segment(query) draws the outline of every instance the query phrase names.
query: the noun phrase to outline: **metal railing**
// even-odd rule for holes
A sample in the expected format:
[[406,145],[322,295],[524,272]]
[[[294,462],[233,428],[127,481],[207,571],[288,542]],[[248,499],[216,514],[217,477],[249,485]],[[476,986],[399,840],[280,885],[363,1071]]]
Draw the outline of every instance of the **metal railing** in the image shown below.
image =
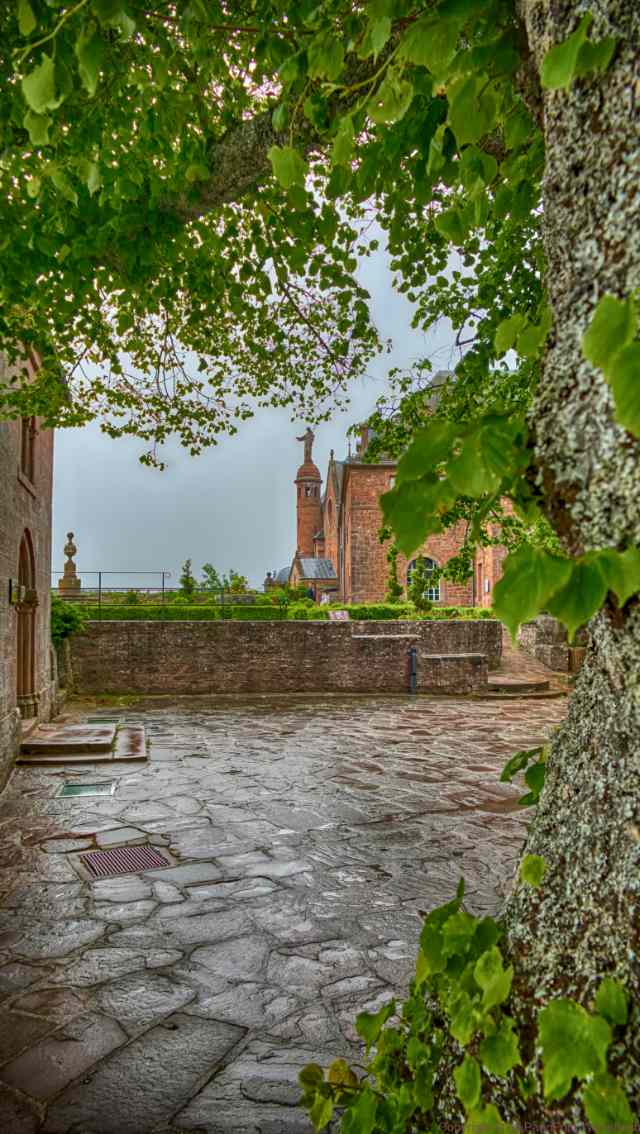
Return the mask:
[[[241,593],[222,588],[218,589],[204,588],[196,583],[193,591],[189,596],[182,587],[171,587],[166,584],[172,577],[172,571],[145,572],[125,571],[88,571],[83,569],[78,571],[80,586],[77,590],[59,590],[57,582],[64,574],[61,570],[52,572],[52,593],[70,602],[96,608],[97,620],[108,618],[110,610],[116,608],[120,611],[129,606],[133,610],[144,606],[165,608],[183,606],[217,606],[221,608],[221,617],[232,616],[225,613],[226,609],[256,605],[263,606],[273,606],[275,618],[286,618],[286,604],[271,604],[268,596],[259,592]],[[156,579],[158,582],[144,585],[118,585],[113,582],[114,577]]]

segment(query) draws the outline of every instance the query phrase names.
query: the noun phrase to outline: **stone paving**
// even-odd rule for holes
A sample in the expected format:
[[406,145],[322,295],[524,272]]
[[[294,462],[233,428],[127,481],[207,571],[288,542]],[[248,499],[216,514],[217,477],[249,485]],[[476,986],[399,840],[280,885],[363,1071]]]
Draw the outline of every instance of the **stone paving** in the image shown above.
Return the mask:
[[[526,821],[516,806],[519,789],[497,783],[497,773],[511,753],[543,741],[565,713],[565,699],[489,701],[419,698],[282,698],[140,705],[125,715],[131,723],[144,723],[152,745],[146,765],[109,765],[107,777],[118,780],[113,797],[57,797],[62,781],[103,780],[106,768],[95,765],[16,769],[0,802],[0,997],[4,1000],[0,1041],[0,1129],[10,1134],[193,1134],[308,1134],[312,1127],[298,1107],[297,1071],[306,1063],[355,1053],[354,1016],[405,990],[416,954],[421,912],[450,898],[461,874],[466,878],[469,911],[493,913],[510,884]],[[89,883],[78,878],[67,853],[109,843],[123,826],[135,837],[168,846],[177,863],[172,868]]]

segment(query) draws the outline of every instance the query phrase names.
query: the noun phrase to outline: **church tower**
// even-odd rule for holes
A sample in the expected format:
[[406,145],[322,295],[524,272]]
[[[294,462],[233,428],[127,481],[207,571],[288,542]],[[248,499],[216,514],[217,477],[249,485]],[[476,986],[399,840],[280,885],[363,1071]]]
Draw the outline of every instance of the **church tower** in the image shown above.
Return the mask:
[[295,481],[297,492],[297,552],[303,558],[312,558],[314,554],[314,537],[322,526],[321,505],[321,487],[322,479],[319,471],[312,459],[313,431],[308,427],[304,435],[295,439],[304,442],[304,463],[299,467]]

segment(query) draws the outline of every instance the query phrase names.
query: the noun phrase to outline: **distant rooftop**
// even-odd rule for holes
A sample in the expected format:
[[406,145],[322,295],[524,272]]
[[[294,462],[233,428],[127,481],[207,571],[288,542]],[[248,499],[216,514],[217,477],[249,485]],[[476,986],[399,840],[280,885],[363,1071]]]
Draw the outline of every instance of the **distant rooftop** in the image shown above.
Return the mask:
[[303,579],[333,579],[337,578],[335,569],[331,560],[323,558],[304,558],[300,557],[298,561],[300,566],[300,572]]

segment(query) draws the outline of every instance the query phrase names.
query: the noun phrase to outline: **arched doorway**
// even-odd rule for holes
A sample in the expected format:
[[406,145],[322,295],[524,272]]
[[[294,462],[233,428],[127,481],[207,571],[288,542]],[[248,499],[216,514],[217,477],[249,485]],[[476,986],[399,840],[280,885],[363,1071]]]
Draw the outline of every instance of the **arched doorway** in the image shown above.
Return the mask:
[[17,607],[17,703],[23,719],[32,718],[37,714],[38,696],[36,690],[35,675],[36,611],[37,606],[35,561],[30,533],[25,529],[20,545],[18,569],[18,581],[20,588],[20,595]]

